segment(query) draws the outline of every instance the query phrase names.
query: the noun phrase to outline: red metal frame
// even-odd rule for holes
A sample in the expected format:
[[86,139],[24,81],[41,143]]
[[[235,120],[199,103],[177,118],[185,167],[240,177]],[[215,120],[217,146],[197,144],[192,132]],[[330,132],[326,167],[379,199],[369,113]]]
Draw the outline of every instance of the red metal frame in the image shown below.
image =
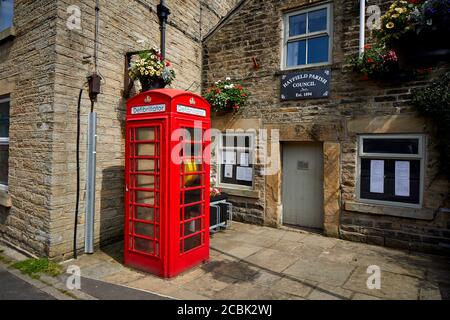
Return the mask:
[[[164,277],[172,277],[195,265],[209,259],[209,154],[205,152],[210,142],[209,132],[210,126],[210,108],[208,103],[201,97],[191,93],[172,89],[162,89],[145,92],[130,99],[127,103],[125,176],[125,226],[124,259],[125,264]],[[178,152],[181,146],[181,162],[171,158],[172,153]],[[187,132],[198,132],[198,136],[188,137]],[[187,150],[197,151],[196,155],[188,155]],[[148,134],[142,140],[138,139],[138,134]],[[182,129],[179,138],[173,133]],[[186,168],[195,168],[194,171],[185,172]]]

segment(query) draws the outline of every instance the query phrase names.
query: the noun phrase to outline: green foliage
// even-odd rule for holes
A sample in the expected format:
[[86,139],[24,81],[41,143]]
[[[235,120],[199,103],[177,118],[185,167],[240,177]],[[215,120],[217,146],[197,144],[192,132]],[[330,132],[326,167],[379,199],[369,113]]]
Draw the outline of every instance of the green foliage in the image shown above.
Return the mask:
[[243,88],[241,84],[237,83],[233,83],[230,78],[226,78],[225,81],[218,80],[213,86],[209,88],[204,96],[205,99],[211,104],[212,110],[216,112],[221,111],[231,112],[232,111],[236,111],[246,105],[249,94],[247,90]]
[[435,138],[436,138],[440,154],[440,166],[442,174],[445,174],[450,180],[450,72],[448,72],[438,80],[433,82],[427,87],[414,90],[412,94],[412,102],[420,115],[431,119],[435,124]]
[[348,62],[354,71],[363,74],[363,75],[373,79],[380,78],[390,75],[399,70],[398,59],[395,51],[387,49],[385,45],[366,45],[364,53],[351,58]]
[[26,274],[34,278],[39,278],[38,273],[44,273],[54,277],[59,276],[62,272],[62,268],[58,263],[52,262],[47,259],[42,258],[40,259],[29,259],[24,261],[18,262],[13,264],[12,267],[18,269],[24,274]]

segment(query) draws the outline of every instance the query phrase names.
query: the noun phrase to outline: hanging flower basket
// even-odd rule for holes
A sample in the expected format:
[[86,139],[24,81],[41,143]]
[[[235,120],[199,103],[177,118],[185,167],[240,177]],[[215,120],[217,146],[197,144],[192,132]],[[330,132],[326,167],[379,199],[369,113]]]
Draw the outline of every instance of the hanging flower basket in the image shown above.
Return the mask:
[[372,45],[366,45],[364,53],[361,55],[357,55],[351,58],[348,62],[354,72],[360,73],[363,80],[372,79],[382,79],[391,76],[399,71],[398,59],[395,51],[389,49],[384,46]]
[[142,92],[150,90],[163,88],[171,84],[175,77],[175,73],[171,68],[171,64],[167,59],[163,59],[158,48],[153,48],[153,49],[140,53],[138,59],[131,63],[129,70],[130,77],[134,80],[139,80],[142,88]]
[[204,97],[210,104],[213,112],[215,112],[217,116],[223,115],[240,110],[247,102],[249,93],[242,85],[236,82],[232,82],[231,78],[227,77],[224,81],[219,80],[212,86],[208,89]]

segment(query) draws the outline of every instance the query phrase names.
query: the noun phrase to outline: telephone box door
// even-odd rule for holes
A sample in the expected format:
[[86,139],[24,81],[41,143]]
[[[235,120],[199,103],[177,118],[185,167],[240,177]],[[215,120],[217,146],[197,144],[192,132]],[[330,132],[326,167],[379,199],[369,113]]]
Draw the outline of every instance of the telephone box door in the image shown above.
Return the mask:
[[171,170],[174,174],[179,176],[173,186],[172,195],[178,194],[179,211],[179,218],[173,219],[178,222],[171,224],[171,234],[175,235],[173,239],[175,242],[170,254],[172,263],[171,268],[171,273],[188,268],[202,260],[208,259],[209,255],[209,187],[210,183],[209,170],[209,154],[207,149],[209,146],[208,130],[210,124],[198,122],[178,119],[175,122],[175,127],[181,129],[179,135],[179,141],[172,141],[173,147],[181,148],[179,165],[172,162],[172,166]]
[[164,152],[166,132],[165,120],[151,120],[149,121],[140,121],[127,125],[126,169],[126,210],[125,231],[127,235],[125,238],[126,262],[140,268],[158,273],[163,272],[163,264],[164,242],[161,238],[162,230],[164,223],[164,215],[162,211],[167,209],[161,205],[165,203],[160,190],[164,190],[165,180],[164,167],[167,162],[165,158],[168,152]]

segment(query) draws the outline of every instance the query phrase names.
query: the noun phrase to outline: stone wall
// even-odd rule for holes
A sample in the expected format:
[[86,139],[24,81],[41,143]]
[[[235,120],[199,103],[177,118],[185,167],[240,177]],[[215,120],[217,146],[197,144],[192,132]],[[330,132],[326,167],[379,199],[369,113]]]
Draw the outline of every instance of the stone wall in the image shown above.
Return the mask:
[[[128,52],[159,46],[160,37],[159,22],[156,13],[156,5],[160,1],[100,1],[99,70],[104,80],[103,90],[95,107],[98,116],[96,217],[95,226],[95,243],[105,244],[123,237],[124,121],[125,99],[121,98],[124,80],[124,54]],[[79,90],[86,80],[86,76],[92,68],[92,63],[83,63],[83,55],[93,55],[94,10],[92,1],[58,1],[57,49],[55,107],[57,112],[55,117],[60,129],[54,134],[53,173],[54,180],[53,189],[54,200],[52,208],[51,231],[52,239],[50,257],[69,257],[72,244],[76,172],[75,167],[76,105]],[[220,1],[201,6],[199,1],[190,0],[186,1],[167,1],[167,5],[171,10],[167,31],[167,58],[172,61],[177,77],[172,87],[199,92],[201,80],[201,37],[231,9],[236,1]],[[65,26],[67,5],[81,4],[82,32],[68,30]],[[79,249],[84,247],[84,194],[83,192],[80,209],[78,243]],[[86,94],[82,104],[82,147],[86,142],[86,119],[90,104]],[[81,176],[83,189],[85,184],[85,169],[82,165]],[[202,24],[201,14],[208,17],[207,24]],[[85,150],[82,150],[81,163],[85,163]],[[139,44],[137,40],[145,40],[144,45]]]
[[[449,69],[449,63],[436,63],[430,74],[423,74],[413,78],[401,78],[380,82],[364,80],[346,67],[346,59],[358,52],[359,36],[359,0],[350,1],[338,0],[333,1],[333,41],[331,95],[328,99],[280,102],[280,76],[286,72],[281,70],[282,17],[285,11],[300,9],[306,5],[326,3],[322,1],[291,0],[287,1],[267,0],[248,0],[204,41],[203,89],[217,80],[228,76],[242,81],[251,94],[249,105],[235,114],[216,118],[212,122],[218,128],[233,128],[233,122],[244,119],[253,119],[261,122],[260,128],[280,129],[281,141],[321,141],[338,148],[333,154],[325,154],[326,158],[337,158],[340,174],[339,191],[334,182],[325,181],[325,194],[333,195],[333,206],[325,206],[326,220],[331,221],[326,232],[343,238],[366,242],[428,250],[432,247],[440,252],[449,243],[449,213],[441,208],[448,206],[445,202],[449,194],[449,182],[437,174],[437,158],[432,135],[432,125],[417,117],[409,102],[412,89],[423,86]],[[366,208],[352,205],[356,198],[356,187],[357,135],[363,133],[424,133],[428,136],[424,204],[424,209],[416,214],[419,219],[393,217],[400,214],[393,209],[388,213],[368,213]],[[273,224],[274,218],[268,223],[268,217],[280,216],[280,196],[273,189],[273,185],[280,185],[280,174],[273,177],[255,176],[256,185],[265,185],[259,191],[259,198],[232,197],[240,216],[244,221]],[[370,1],[369,5],[380,4],[383,10],[393,1]],[[254,68],[253,58],[259,63],[260,69]],[[332,163],[324,168],[336,168]],[[253,203],[263,204],[253,208]],[[368,32],[367,41],[372,41]]]
[[[15,16],[14,25],[18,36],[0,45],[0,95],[11,94],[11,127],[9,195],[12,199],[12,209],[0,208],[0,230],[2,238],[33,253],[59,259],[70,257],[72,253],[72,246],[76,192],[76,118],[77,102],[80,89],[84,88],[81,116],[81,194],[78,233],[78,246],[81,251],[84,246],[84,221],[86,141],[87,117],[90,108],[85,79],[93,70],[94,27],[95,1],[82,0],[38,1],[19,1],[15,2]],[[157,0],[144,0],[112,1],[100,0],[99,71],[103,79],[102,92],[95,107],[98,117],[97,183],[96,204],[95,242],[105,244],[123,236],[124,117],[125,98],[123,100],[125,53],[159,46],[160,40],[159,22],[156,12]],[[172,13],[167,28],[167,58],[171,60],[178,76],[172,87],[199,92],[201,83],[202,38],[233,8],[237,0],[216,1],[170,0],[166,2]],[[70,15],[67,10],[73,4],[81,9],[81,30],[69,29],[66,24]],[[143,45],[137,40],[144,40]]]
[[7,39],[0,42],[0,95],[10,95],[11,100],[10,111],[9,179],[9,192],[1,196],[12,204],[12,208],[0,207],[0,238],[31,253],[47,255],[49,251],[49,242],[52,172],[51,156],[52,152],[52,134],[54,127],[54,114],[52,113],[54,100],[56,21],[56,2],[48,0],[34,1],[16,0],[14,23],[16,36],[13,40]]

